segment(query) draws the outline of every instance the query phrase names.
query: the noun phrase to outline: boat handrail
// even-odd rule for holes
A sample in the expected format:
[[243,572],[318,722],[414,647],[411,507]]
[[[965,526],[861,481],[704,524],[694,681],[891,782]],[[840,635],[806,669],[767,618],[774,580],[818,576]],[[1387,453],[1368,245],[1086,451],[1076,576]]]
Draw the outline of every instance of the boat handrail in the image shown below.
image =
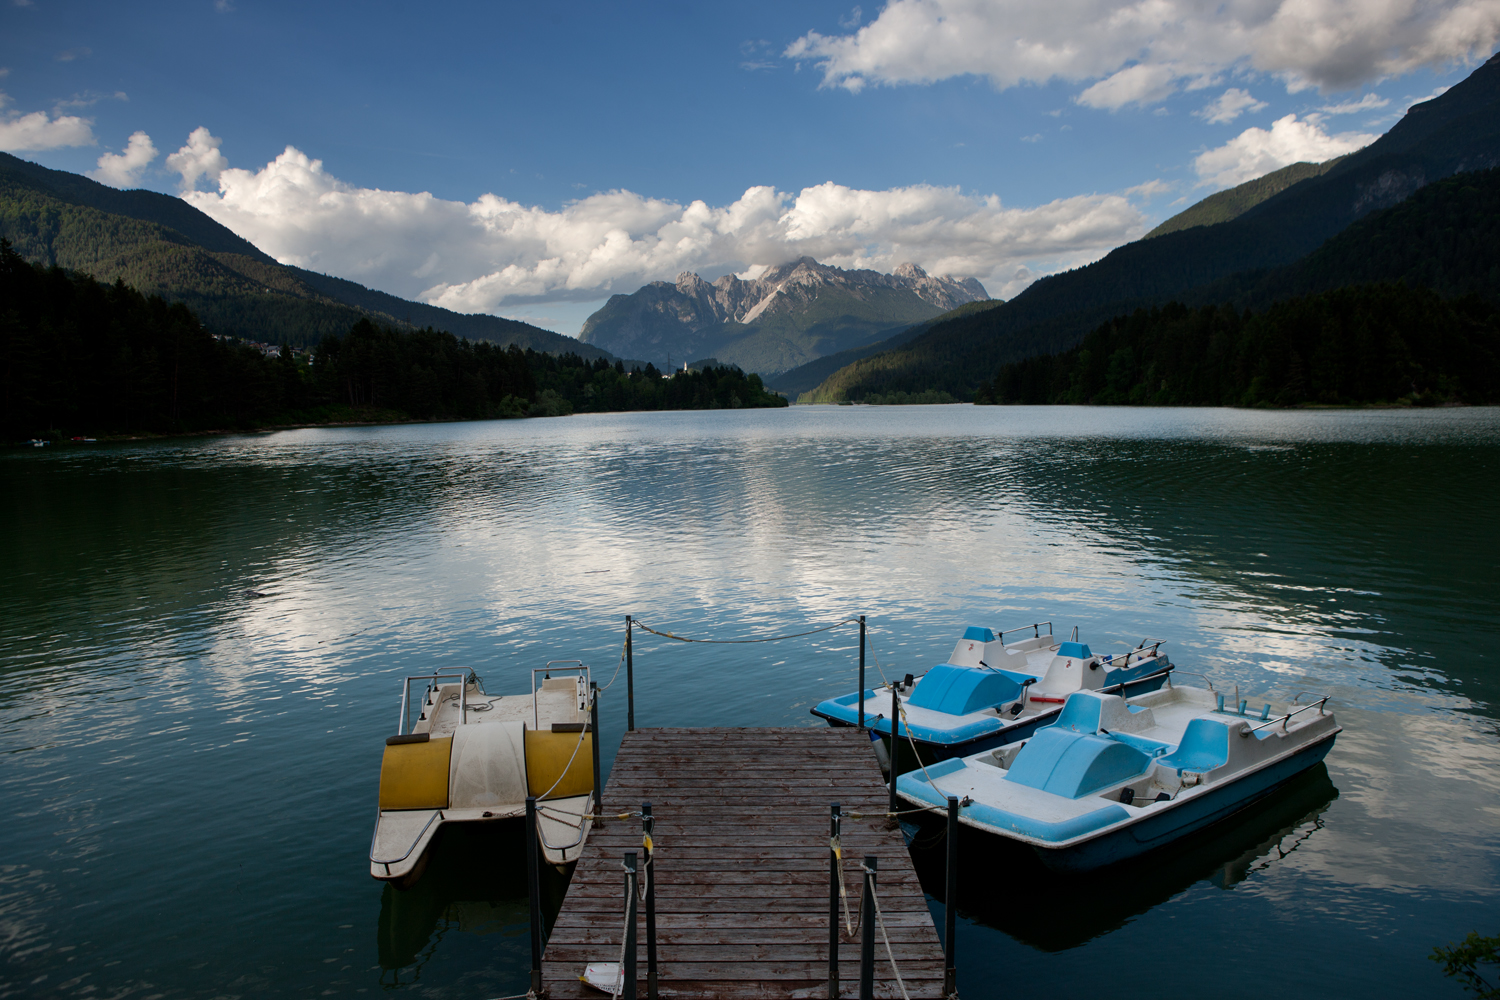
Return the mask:
[[372,836],[370,851],[370,859],[372,863],[388,865],[398,863],[405,860],[409,856],[433,822],[443,817],[443,810],[434,810],[432,814],[404,853],[400,857],[388,859],[379,859],[374,856],[375,848],[379,832],[379,825],[380,811],[377,807],[377,820],[375,832]]
[[[1158,678],[1159,674],[1152,674],[1146,676],[1120,681],[1099,689],[1099,693],[1109,693],[1113,691],[1119,691],[1123,696],[1126,688],[1154,681]],[[1168,681],[1169,683],[1171,670],[1167,670]]]
[[460,678],[460,724],[466,721],[466,690],[468,679],[473,672],[461,670],[459,671],[441,671],[430,674],[412,675],[404,677],[400,719],[398,725],[398,735],[405,735],[409,712],[410,683],[415,680],[426,680],[430,682],[427,690],[432,691],[438,686],[435,682],[441,678]]
[[996,633],[997,638],[1004,644],[1004,636],[1011,633],[1023,631],[1028,628],[1033,629],[1034,634],[1033,638],[1039,638],[1040,634],[1039,630],[1042,625],[1047,627],[1049,636],[1053,634],[1053,629],[1051,620],[1045,622],[1035,623],[1006,630],[1001,630]]
[[[550,672],[555,669],[566,671],[577,671],[583,680],[583,689],[586,695],[592,690],[591,681],[591,669],[580,660],[575,659],[547,661],[543,668],[532,668],[531,674],[534,727],[540,731],[539,710],[537,699],[538,688],[536,676],[537,672],[546,672],[547,676],[543,680],[550,678]],[[566,666],[554,667],[558,664],[572,664],[575,666]]]
[[1191,676],[1197,676],[1202,678],[1210,691],[1215,690],[1211,681],[1206,674],[1199,672],[1182,670],[1178,668],[1174,667],[1172,671],[1169,671],[1166,682],[1169,689],[1172,687],[1172,673]]
[[1317,707],[1320,715],[1324,714],[1323,708],[1330,696],[1324,695],[1319,701],[1300,708],[1293,712],[1289,712],[1281,718],[1273,719],[1258,726],[1249,727],[1241,731],[1240,736],[1246,737],[1260,729],[1279,724],[1283,726],[1284,732],[1288,731],[1286,725],[1292,717]]
[[[1162,639],[1145,639],[1136,647],[1127,651],[1124,655],[1125,659],[1123,666],[1129,667],[1131,655],[1142,654],[1136,662],[1149,658],[1144,652],[1149,645],[1150,652],[1149,657],[1158,655],[1160,645],[1168,640]],[[1117,654],[1103,654],[1109,657],[1109,662],[1113,665]]]

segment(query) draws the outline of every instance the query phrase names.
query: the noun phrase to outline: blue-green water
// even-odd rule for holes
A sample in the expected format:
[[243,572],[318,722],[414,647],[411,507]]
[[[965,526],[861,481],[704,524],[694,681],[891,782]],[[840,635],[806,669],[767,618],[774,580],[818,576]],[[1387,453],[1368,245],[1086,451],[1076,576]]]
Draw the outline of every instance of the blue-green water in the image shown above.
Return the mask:
[[[1100,648],[1165,636],[1174,663],[1256,696],[1328,691],[1345,730],[1326,764],[1250,818],[1148,863],[1079,883],[1047,884],[1015,857],[966,843],[958,961],[964,996],[1279,996],[1462,995],[1425,956],[1471,930],[1500,934],[1500,410],[1327,412],[981,408],[951,406],[607,415],[513,422],[294,431],[269,435],[9,452],[0,457],[0,762],[0,997],[270,997],[380,993],[476,998],[524,991],[528,963],[525,896],[514,838],[475,833],[449,839],[419,888],[401,895],[369,879],[366,864],[382,739],[395,727],[401,675],[473,666],[491,691],[525,691],[533,665],[583,657],[606,683],[618,662],[625,613],[682,634],[744,639],[865,613],[884,670],[914,673],[946,658],[962,627],[1051,620]],[[853,688],[857,636],[847,629],[770,646],[636,645],[638,725],[814,725],[810,705]],[[625,724],[623,677],[603,699],[605,763]]]

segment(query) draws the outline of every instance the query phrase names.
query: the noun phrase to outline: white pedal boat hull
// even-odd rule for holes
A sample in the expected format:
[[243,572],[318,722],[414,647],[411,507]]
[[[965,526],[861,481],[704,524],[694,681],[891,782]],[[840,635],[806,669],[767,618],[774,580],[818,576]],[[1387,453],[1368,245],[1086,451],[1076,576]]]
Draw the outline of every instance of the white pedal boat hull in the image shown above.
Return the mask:
[[[948,796],[961,799],[960,822],[977,830],[1029,845],[1050,869],[1073,872],[1090,871],[1153,851],[1245,809],[1326,757],[1340,729],[1330,712],[1303,710],[1283,723],[1281,712],[1262,719],[1216,711],[1207,691],[1179,686],[1131,699],[1135,705],[1167,717],[1165,726],[1147,725],[1117,697],[1086,693],[1071,695],[1068,706],[1087,710],[1064,713],[1054,733],[1044,726],[1030,742],[940,763],[899,777],[897,789],[903,800],[946,813]],[[1091,715],[1110,724],[1069,726],[1069,716]]]
[[547,679],[532,696],[488,696],[473,683],[436,684],[424,695],[421,716],[411,731],[388,739],[381,771],[380,802],[369,856],[371,877],[404,886],[421,876],[428,850],[445,824],[523,822],[527,796],[537,796],[540,849],[545,862],[561,867],[577,861],[591,828],[594,809],[593,734],[588,731],[586,682],[569,677]]

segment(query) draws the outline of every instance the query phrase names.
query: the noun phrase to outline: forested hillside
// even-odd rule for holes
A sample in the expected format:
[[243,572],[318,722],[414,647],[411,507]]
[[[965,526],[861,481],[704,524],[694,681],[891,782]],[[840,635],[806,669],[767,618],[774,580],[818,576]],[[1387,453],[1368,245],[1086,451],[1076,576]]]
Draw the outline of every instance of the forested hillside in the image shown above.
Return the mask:
[[1193,309],[1178,303],[1118,317],[1092,331],[1079,346],[1060,354],[1029,358],[1002,366],[993,378],[979,384],[976,403],[1074,403],[1164,405],[1263,405],[1404,403],[1420,405],[1500,403],[1500,310],[1476,296],[1449,302],[1430,290],[1388,284],[1349,287],[1279,303],[1256,314],[1226,305]]
[[1228,222],[1195,227],[1128,244],[1087,267],[1042,279],[1001,307],[940,324],[901,348],[857,361],[832,375],[817,390],[822,399],[860,399],[869,394],[940,389],[965,397],[1002,363],[1071,348],[1089,331],[1113,317],[1186,297],[1195,290],[1243,273],[1280,267],[1303,257],[1360,218],[1392,206],[1432,182],[1459,173],[1500,166],[1500,59],[1497,55],[1439,98],[1411,107],[1401,121],[1372,145],[1343,159],[1325,173],[1302,180]]
[[1306,179],[1322,175],[1339,163],[1343,156],[1321,163],[1299,162],[1209,196],[1163,222],[1146,234],[1144,240],[1197,226],[1214,225],[1233,220],[1269,198]]
[[302,423],[537,416],[622,409],[718,408],[785,406],[785,399],[765,391],[758,378],[733,369],[715,368],[665,378],[653,368],[625,372],[623,364],[468,341],[434,329],[400,330],[359,318],[345,332],[325,337],[308,364],[286,347],[271,357],[233,338],[212,334],[185,305],[142,294],[120,281],[106,285],[86,275],[29,264],[5,240],[0,240],[0,435],[9,440],[253,428]]
[[27,261],[85,272],[107,283],[119,278],[136,290],[188,305],[211,331],[252,340],[309,349],[330,333],[345,331],[364,315],[389,325],[414,329],[430,326],[473,340],[614,360],[609,352],[531,325],[494,316],[464,314],[400,298],[347,281],[280,264],[181,199],[149,191],[119,191],[81,176],[42,167],[0,152],[0,232]]

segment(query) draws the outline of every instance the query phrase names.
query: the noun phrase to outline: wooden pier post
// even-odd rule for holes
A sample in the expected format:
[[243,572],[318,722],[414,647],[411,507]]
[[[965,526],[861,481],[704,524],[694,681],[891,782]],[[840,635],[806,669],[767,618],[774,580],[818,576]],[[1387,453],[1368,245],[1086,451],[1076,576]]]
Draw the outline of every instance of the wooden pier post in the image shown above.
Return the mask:
[[602,815],[602,772],[600,764],[600,742],[598,702],[599,690],[597,682],[591,682],[590,701],[590,715],[589,728],[592,735],[593,800],[591,811],[596,818],[592,821],[596,828],[605,826],[605,822]]
[[530,910],[531,990],[540,994],[543,988],[542,963],[544,951],[543,932],[543,919],[540,896],[538,828],[536,798],[528,795],[526,802],[527,867]]
[[623,977],[623,1000],[636,1000],[638,967],[637,950],[637,891],[638,883],[637,852],[624,852],[626,907]]
[[943,992],[946,997],[956,995],[956,907],[958,888],[958,870],[959,802],[956,796],[948,796],[947,803],[946,885],[945,889],[944,936],[945,964]]
[[865,616],[861,614],[859,618],[860,634],[860,647],[858,685],[858,728],[865,729],[865,707],[866,635],[866,625]]
[[839,909],[839,868],[841,861],[832,844],[840,838],[841,815],[839,803],[832,803],[830,820],[829,923],[828,1000],[839,1000],[840,987],[839,962],[840,914]]
[[658,971],[655,904],[656,880],[653,862],[654,848],[652,802],[642,801],[643,838],[645,845],[646,897],[645,902],[646,910],[647,990],[648,1000],[658,1000]]
[[625,641],[626,668],[627,674],[627,731],[631,732],[635,731],[634,714],[633,677],[633,635],[632,616],[626,615],[626,622],[627,635]]
[[[889,800],[889,812],[893,814],[898,813],[897,780],[897,760],[899,748],[899,738],[900,708],[898,684],[894,680],[891,684],[892,700],[891,724]],[[896,817],[892,814],[891,821],[896,822]]]
[[861,905],[861,936],[859,1000],[874,1000],[873,986],[874,978],[874,947],[876,918],[874,905],[875,877],[878,861],[876,857],[868,856],[864,858],[863,887]]

